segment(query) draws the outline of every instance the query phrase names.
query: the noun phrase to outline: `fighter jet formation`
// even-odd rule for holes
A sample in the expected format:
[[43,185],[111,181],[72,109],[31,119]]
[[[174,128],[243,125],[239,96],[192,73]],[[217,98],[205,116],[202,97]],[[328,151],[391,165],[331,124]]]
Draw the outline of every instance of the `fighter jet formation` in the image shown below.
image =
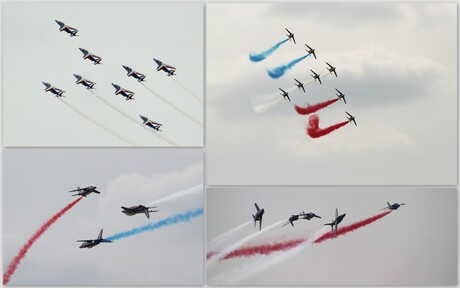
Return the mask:
[[314,71],[310,69],[310,70],[313,74],[314,75],[310,75],[314,78],[315,82],[317,79],[321,85],[322,83],[320,77],[320,75],[315,72]]
[[158,66],[157,67],[157,71],[159,71],[161,70],[167,73],[167,76],[171,76],[175,75],[176,68],[170,65],[168,65],[157,59],[153,58],[153,59]]
[[90,194],[93,193],[100,194],[100,192],[98,191],[96,186],[91,186],[93,185],[83,188],[77,187],[77,189],[71,190],[67,192],[78,192],[75,194],[70,196],[81,196],[86,197]]
[[284,91],[283,89],[279,88],[281,90],[281,94],[285,100],[286,98],[291,102],[290,98],[289,97],[288,92]]
[[356,127],[357,125],[355,119],[356,118],[349,113],[345,111],[345,113],[348,115],[346,116],[349,122],[353,122],[355,125]]
[[259,231],[261,230],[262,224],[262,219],[264,212],[265,212],[263,208],[261,210],[259,207],[256,202],[255,204],[254,202],[255,207],[257,211],[255,215],[254,213],[252,216],[254,221],[254,229],[256,226],[256,222],[259,221]]
[[294,39],[294,34],[290,32],[286,27],[285,30],[286,30],[288,34],[285,35],[287,36],[289,40],[293,40],[294,44],[296,44],[295,37]]
[[149,127],[157,131],[161,131],[160,128],[163,124],[156,122],[147,118],[147,117],[140,115],[139,115],[143,122],[142,125],[148,126]]
[[83,54],[83,59],[87,59],[93,62],[94,65],[101,64],[102,58],[96,55],[89,52],[89,51],[82,48],[79,48],[79,49],[84,55]]
[[322,218],[313,212],[310,212],[306,213],[302,211],[301,213],[293,215],[290,216],[287,223],[280,227],[283,227],[289,224],[291,224],[292,227],[295,227],[294,226],[293,222],[298,220],[301,219],[310,220],[313,218]]
[[128,72],[127,75],[128,77],[132,77],[138,80],[138,82],[143,82],[146,76],[145,75],[134,70],[127,66],[122,65],[123,68]]
[[132,216],[138,214],[144,213],[145,215],[148,219],[150,218],[150,214],[149,213],[157,212],[160,210],[151,210],[149,209],[158,208],[155,206],[151,206],[153,207],[148,206],[139,205],[135,206],[127,207],[122,206],[121,208],[124,210],[120,211],[128,216]]
[[116,84],[112,83],[112,86],[117,90],[113,93],[115,93],[115,95],[120,95],[126,98],[125,100],[134,100],[133,96],[134,96],[135,93],[126,89],[125,89],[120,86]]
[[95,89],[94,86],[96,83],[89,80],[85,79],[81,76],[76,74],[73,74],[76,79],[77,79],[76,84],[81,84],[87,88],[88,90]]
[[103,238],[102,239],[103,229],[101,229],[99,234],[97,238],[96,239],[82,240],[78,240],[75,242],[83,242],[79,248],[93,248],[93,247],[98,245],[101,243],[112,243],[112,241],[111,240],[107,240]]
[[45,87],[46,87],[44,91],[46,92],[50,92],[54,94],[55,94],[56,97],[64,97],[63,94],[66,91],[60,90],[62,89],[57,88],[46,82],[42,82]]
[[316,60],[317,58],[316,59],[315,49],[312,48],[306,44],[304,45],[308,47],[309,48],[305,50],[309,53],[307,54],[310,55],[312,54]]
[[406,205],[405,203],[401,203],[395,202],[394,204],[390,204],[388,201],[387,204],[388,206],[381,209],[382,210],[397,210],[400,206],[405,205]]
[[63,31],[69,34],[70,38],[71,37],[79,36],[77,34],[78,30],[75,28],[69,26],[60,21],[56,20],[54,21],[60,26],[59,31],[61,32]]

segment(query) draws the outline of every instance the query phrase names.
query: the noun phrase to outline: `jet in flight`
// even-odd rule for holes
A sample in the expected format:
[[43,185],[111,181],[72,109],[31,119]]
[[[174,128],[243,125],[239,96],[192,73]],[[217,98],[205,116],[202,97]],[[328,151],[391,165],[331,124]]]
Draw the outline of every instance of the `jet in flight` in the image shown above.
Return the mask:
[[334,67],[327,62],[326,63],[329,67],[327,68],[328,70],[331,74],[334,73],[337,78],[336,67]]
[[340,99],[338,100],[343,99],[344,103],[346,104],[345,94],[344,94],[340,91],[338,89],[334,89],[340,94],[336,94],[336,96]]
[[157,71],[163,70],[163,71],[167,73],[167,76],[171,76],[175,75],[176,68],[172,66],[166,64],[161,61],[154,58],[153,59],[156,63],[158,65],[157,67]]
[[289,33],[285,35],[288,36],[289,41],[291,39],[292,39],[294,43],[295,44],[296,44],[295,37],[294,39],[294,34],[290,32],[286,27],[285,30]]
[[46,82],[43,82],[42,80],[42,82],[46,88],[45,89],[44,91],[46,92],[50,92],[54,94],[55,94],[56,97],[64,97],[63,94],[66,91],[60,90],[62,89],[57,88]]
[[69,26],[60,21],[56,20],[54,21],[60,26],[59,31],[63,31],[69,34],[70,37],[78,36],[77,34],[78,30],[75,28]]
[[91,186],[93,185],[83,188],[77,187],[77,189],[71,190],[67,192],[76,192],[78,193],[70,196],[81,196],[85,197],[91,193],[95,193],[100,194],[100,192],[96,190],[98,188],[95,186]]
[[315,82],[317,79],[321,85],[322,83],[320,77],[320,75],[315,72],[314,71],[310,69],[311,72],[315,74],[314,75],[310,75],[314,78]]
[[350,123],[352,120],[356,127],[357,125],[355,119],[355,117],[350,114],[349,113],[345,111],[348,116],[347,117],[347,118]]
[[112,86],[116,89],[115,94],[115,95],[119,95],[120,94],[127,99],[124,100],[134,100],[133,96],[135,93],[126,89],[122,88],[119,85],[112,83]]
[[400,206],[405,205],[407,204],[404,203],[400,203],[396,202],[393,204],[389,204],[391,203],[387,202],[387,207],[380,209],[383,210],[397,210]]
[[150,120],[146,117],[142,115],[139,115],[140,117],[143,121],[143,125],[146,125],[150,127],[155,130],[160,131],[161,131],[160,128],[163,124]]
[[256,222],[259,221],[259,231],[261,230],[262,222],[262,218],[264,213],[264,209],[262,208],[261,210],[259,207],[255,202],[254,204],[255,206],[257,211],[256,214],[254,214],[252,215],[254,220],[254,229],[256,226]]
[[125,215],[131,216],[142,213],[144,213],[149,220],[150,216],[149,212],[157,212],[160,210],[151,210],[149,209],[158,208],[155,206],[151,207],[147,206],[140,205],[136,206],[126,207],[122,206],[121,208],[123,209],[122,213],[127,214]]
[[313,54],[314,58],[317,59],[316,56],[315,51],[316,50],[312,48],[306,44],[304,45],[308,47],[309,48],[305,50],[308,52],[308,55]]
[[104,239],[102,238],[103,230],[102,228],[101,230],[97,238],[98,239],[82,240],[78,240],[75,242],[83,242],[83,244],[78,248],[91,248],[101,243],[111,243],[114,241]]
[[336,207],[335,219],[333,219],[331,223],[327,223],[323,225],[330,225],[331,227],[331,231],[335,231],[335,235],[337,235],[337,227],[342,221],[346,214],[338,215],[338,210]]
[[81,76],[76,74],[73,74],[76,79],[77,79],[76,84],[81,84],[87,88],[88,90],[93,89],[95,89],[94,86],[96,83],[89,80],[85,79]]
[[289,221],[282,226],[283,227],[288,224],[291,224],[292,227],[294,227],[293,222],[298,220],[301,219],[310,220],[315,217],[317,218],[321,218],[321,217],[317,215],[313,212],[310,212],[306,213],[302,211],[302,212],[296,215],[291,215],[291,217],[287,220]]
[[302,89],[304,92],[304,93],[306,92],[304,87],[303,83],[302,83],[295,78],[293,79],[298,83],[294,84],[300,89],[298,90]]
[[284,91],[283,89],[279,88],[279,90],[283,91],[280,93],[283,97],[285,100],[286,98],[290,101],[291,103],[291,101],[288,95],[288,92]]
[[131,76],[138,80],[138,82],[143,82],[146,76],[145,75],[134,70],[127,66],[122,65],[123,68],[128,72],[127,75],[129,77]]
[[78,49],[85,55],[83,55],[83,59],[88,59],[94,63],[94,65],[101,64],[102,64],[101,62],[102,58],[94,54],[93,54],[86,50],[81,48]]

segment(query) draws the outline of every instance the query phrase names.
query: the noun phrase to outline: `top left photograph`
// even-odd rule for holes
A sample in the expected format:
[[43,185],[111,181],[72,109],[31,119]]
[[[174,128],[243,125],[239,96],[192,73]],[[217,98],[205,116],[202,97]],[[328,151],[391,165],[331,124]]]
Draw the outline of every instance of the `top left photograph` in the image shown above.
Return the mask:
[[3,145],[11,147],[113,147],[135,146],[146,147],[162,147],[166,146],[203,147],[203,41],[203,4],[199,3],[3,3],[2,39],[3,45]]

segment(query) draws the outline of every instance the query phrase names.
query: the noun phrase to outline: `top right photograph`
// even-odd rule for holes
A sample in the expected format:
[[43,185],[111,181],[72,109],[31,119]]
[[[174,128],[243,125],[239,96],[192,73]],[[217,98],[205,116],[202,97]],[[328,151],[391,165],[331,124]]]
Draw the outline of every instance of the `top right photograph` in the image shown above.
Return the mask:
[[243,3],[208,3],[206,7],[206,178],[209,185],[457,185],[457,3],[289,3],[285,4]]

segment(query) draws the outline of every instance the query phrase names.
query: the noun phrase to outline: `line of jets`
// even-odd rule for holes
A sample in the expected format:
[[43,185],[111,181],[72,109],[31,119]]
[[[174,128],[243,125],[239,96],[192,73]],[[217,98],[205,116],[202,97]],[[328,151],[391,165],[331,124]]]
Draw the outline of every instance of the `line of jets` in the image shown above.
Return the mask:
[[[144,213],[148,220],[150,217],[150,213],[158,212],[160,210],[151,210],[158,207],[156,206],[152,206],[136,205],[129,207],[121,206],[122,210],[121,212],[128,216],[131,216]],[[97,238],[93,239],[77,240],[76,242],[83,242],[79,248],[91,248],[101,243],[111,243],[111,240],[107,240],[102,237],[103,229],[101,229],[99,234]],[[91,185],[83,188],[78,187],[74,189],[67,192],[76,193],[70,196],[75,196],[86,197],[92,193],[100,194],[101,192],[97,190],[96,186]]]
[[[331,75],[333,72],[335,76],[338,77],[336,71],[336,67],[332,66],[329,62],[324,62],[328,65],[327,69]],[[297,86],[300,91],[301,88],[305,94],[306,92],[304,85],[304,84],[295,78],[293,79],[296,81],[295,85]],[[314,71],[310,69],[310,70],[313,74],[311,75],[315,81],[317,81],[317,79],[320,84],[322,84],[320,77],[321,76]],[[315,59],[316,59],[315,49],[311,48],[309,45],[305,44],[307,47],[306,51],[308,52],[308,55],[313,55]],[[284,91],[283,89],[279,88],[281,91],[281,95],[285,100],[287,99],[290,103],[291,101],[288,92]],[[284,29],[289,33],[285,35],[288,37],[288,40],[291,40],[296,44],[294,36],[295,35],[286,28]],[[338,98],[343,100],[346,105],[346,103],[345,94],[341,93],[336,87],[335,90],[340,94],[335,94]],[[352,115],[345,111],[347,115],[348,122],[352,122],[357,126],[355,119]]]
[[[289,224],[294,227],[293,221],[294,222],[300,219],[309,220],[316,218],[322,218],[313,212],[306,213],[303,211],[298,214],[291,215],[286,223],[281,226],[283,227]],[[335,218],[329,223],[325,223],[326,226],[331,226],[331,232],[334,232],[334,235],[337,235],[337,230],[338,226],[343,220],[346,214],[339,215],[337,207],[335,213]],[[256,222],[259,222],[259,231],[261,230],[262,224],[262,220],[265,210],[260,208],[255,202],[254,204],[256,209],[256,213],[252,215],[254,222],[254,229],[256,226]],[[387,201],[387,207],[382,208],[381,210],[396,210],[403,205],[407,205],[404,203],[400,203],[396,202],[391,204]]]

